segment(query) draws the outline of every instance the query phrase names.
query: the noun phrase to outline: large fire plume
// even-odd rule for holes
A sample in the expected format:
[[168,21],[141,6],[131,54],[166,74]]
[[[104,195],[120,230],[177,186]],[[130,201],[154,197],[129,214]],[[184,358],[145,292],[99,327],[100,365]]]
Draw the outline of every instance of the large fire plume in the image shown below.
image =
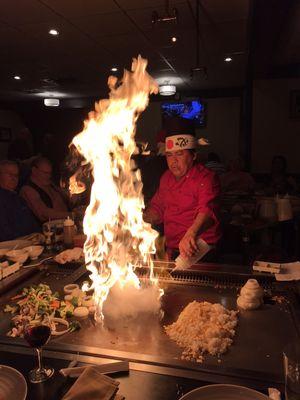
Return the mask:
[[[91,167],[93,179],[89,206],[86,211],[83,223],[85,233],[87,237],[84,248],[86,267],[91,272],[90,276],[96,304],[95,320],[103,321],[103,304],[107,297],[111,288],[117,285],[125,290],[127,286],[137,289],[141,286],[139,280],[134,272],[136,268],[146,264],[150,267],[150,278],[155,283],[153,276],[151,255],[155,252],[155,240],[157,234],[148,223],[143,222],[143,215],[144,203],[142,193],[142,185],[140,171],[135,168],[132,156],[136,149],[135,139],[136,123],[139,114],[148,106],[149,94],[157,92],[157,84],[146,71],[147,61],[139,56],[132,64],[132,72],[125,71],[121,82],[118,82],[116,77],[109,77],[108,84],[110,90],[109,99],[100,100],[95,106],[95,111],[90,113],[83,130],[73,140],[73,144]],[[77,191],[79,186],[75,184],[76,176],[71,179],[71,190]],[[158,299],[161,293],[156,288]]]

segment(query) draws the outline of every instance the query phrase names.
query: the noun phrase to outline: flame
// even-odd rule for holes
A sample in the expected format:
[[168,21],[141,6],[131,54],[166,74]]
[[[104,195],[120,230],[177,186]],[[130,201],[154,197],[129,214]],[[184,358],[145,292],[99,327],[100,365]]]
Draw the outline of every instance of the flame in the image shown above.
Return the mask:
[[78,173],[77,172],[72,176],[70,177],[69,182],[69,192],[72,194],[79,194],[83,193],[86,189],[86,188],[83,182],[80,181],[77,177],[78,177]]
[[[89,114],[89,119],[85,121],[84,130],[75,137],[72,142],[80,153],[91,166],[94,182],[92,186],[90,202],[83,221],[84,232],[87,236],[84,248],[86,267],[91,272],[90,276],[96,304],[95,320],[99,321],[103,320],[102,308],[111,288],[117,283],[123,288],[129,285],[139,289],[141,283],[133,270],[144,264],[150,265],[150,277],[154,282],[151,255],[155,253],[155,241],[157,234],[148,223],[143,222],[143,215],[144,203],[142,193],[142,185],[140,171],[136,170],[131,156],[136,150],[135,139],[136,123],[138,116],[148,105],[149,94],[157,92],[158,86],[146,71],[147,61],[140,56],[132,62],[132,72],[124,71],[122,82],[119,86],[116,77],[109,77],[108,84],[110,90],[109,99],[104,99],[95,104],[95,111]],[[76,174],[70,184],[76,189],[74,182]]]

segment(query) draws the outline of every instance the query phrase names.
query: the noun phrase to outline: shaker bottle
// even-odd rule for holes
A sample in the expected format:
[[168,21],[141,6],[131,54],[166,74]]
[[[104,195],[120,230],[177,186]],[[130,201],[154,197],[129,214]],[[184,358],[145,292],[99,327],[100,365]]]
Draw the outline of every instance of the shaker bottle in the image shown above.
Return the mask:
[[73,220],[68,216],[64,221],[63,232],[64,230],[64,244],[66,248],[73,248],[74,246],[74,245],[75,225]]

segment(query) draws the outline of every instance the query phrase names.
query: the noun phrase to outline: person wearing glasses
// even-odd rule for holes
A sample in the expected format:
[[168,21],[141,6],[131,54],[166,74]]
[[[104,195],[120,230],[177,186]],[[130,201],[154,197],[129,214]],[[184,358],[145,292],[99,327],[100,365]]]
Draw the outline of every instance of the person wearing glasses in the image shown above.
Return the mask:
[[9,160],[2,160],[0,163],[0,227],[1,225],[0,234],[0,241],[13,240],[19,237],[40,231],[41,229],[38,222],[24,200],[17,194],[16,190],[19,178],[19,168],[16,162]]
[[52,164],[47,158],[39,157],[33,161],[29,180],[21,189],[20,193],[27,203],[29,207],[41,223],[45,222],[49,220],[66,218],[69,214],[67,200],[64,196],[62,191],[52,183]]

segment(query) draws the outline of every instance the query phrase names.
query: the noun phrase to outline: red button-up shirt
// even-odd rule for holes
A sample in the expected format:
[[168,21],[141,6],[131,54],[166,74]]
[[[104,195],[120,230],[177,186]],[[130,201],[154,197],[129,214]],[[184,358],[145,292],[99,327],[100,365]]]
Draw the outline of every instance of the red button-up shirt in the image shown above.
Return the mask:
[[220,190],[219,180],[215,173],[209,170],[200,164],[196,164],[190,169],[186,175],[178,180],[175,177],[168,169],[161,178],[159,188],[150,203],[150,208],[154,210],[160,217],[160,222],[164,224],[164,231],[166,238],[166,243],[168,248],[175,249],[179,247],[179,243],[183,236],[193,223],[199,212],[207,214],[214,220],[214,224],[199,236],[209,244],[215,244],[219,239],[221,235],[219,222],[216,215],[217,209],[216,200],[219,194]]

